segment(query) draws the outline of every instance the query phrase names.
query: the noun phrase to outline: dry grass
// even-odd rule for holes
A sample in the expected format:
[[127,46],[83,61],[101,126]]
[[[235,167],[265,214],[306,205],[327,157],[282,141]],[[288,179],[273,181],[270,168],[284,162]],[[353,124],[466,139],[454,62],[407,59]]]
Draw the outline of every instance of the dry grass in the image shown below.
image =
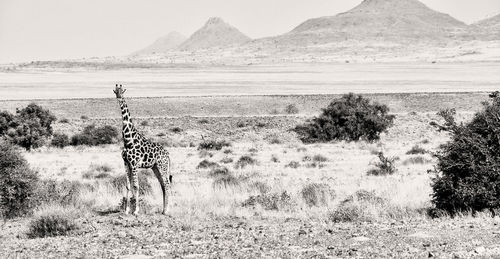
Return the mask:
[[[341,214],[353,215],[353,220],[376,220],[419,217],[425,217],[422,209],[430,206],[430,178],[426,171],[432,168],[433,162],[428,154],[424,155],[422,164],[417,156],[406,155],[408,144],[419,143],[423,138],[428,140],[424,145],[426,150],[433,151],[448,138],[445,134],[436,132],[427,123],[436,117],[432,114],[420,113],[416,115],[401,115],[396,120],[396,125],[376,143],[349,143],[343,142],[309,145],[305,145],[295,142],[287,142],[270,144],[266,135],[253,134],[249,128],[244,137],[231,138],[231,148],[209,151],[187,146],[169,148],[173,165],[174,182],[169,210],[171,215],[195,220],[213,216],[233,216],[251,217],[256,214],[265,217],[294,217],[331,219],[342,218]],[[125,191],[123,186],[116,188],[109,179],[124,178],[125,172],[120,156],[120,145],[111,145],[102,147],[68,147],[63,150],[50,148],[26,153],[27,160],[46,178],[68,179],[87,182],[93,186],[80,192],[80,200],[92,211],[118,211]],[[373,150],[382,151],[390,157],[399,156],[402,160],[394,162],[399,173],[386,176],[366,176],[366,172],[378,159],[372,154]],[[141,196],[142,213],[158,213],[162,207],[161,190],[154,177],[149,177],[150,189]],[[384,205],[355,201],[346,204],[345,200],[363,188],[384,200]],[[208,169],[222,168],[212,161],[222,161],[229,168],[228,172],[200,171],[196,167],[207,164]],[[109,178],[95,177],[99,171],[107,171]],[[82,180],[82,175],[90,170],[94,172],[92,177]],[[176,134],[181,136],[197,135],[188,130]],[[254,200],[253,205],[241,206],[250,200]],[[295,161],[300,167],[286,166]],[[326,183],[329,191],[322,191]],[[281,199],[282,193],[286,193],[286,199]],[[64,167],[66,173],[58,175]],[[250,149],[255,149],[252,155],[248,153]],[[269,205],[258,205],[261,201]],[[338,215],[332,216],[336,210]]]

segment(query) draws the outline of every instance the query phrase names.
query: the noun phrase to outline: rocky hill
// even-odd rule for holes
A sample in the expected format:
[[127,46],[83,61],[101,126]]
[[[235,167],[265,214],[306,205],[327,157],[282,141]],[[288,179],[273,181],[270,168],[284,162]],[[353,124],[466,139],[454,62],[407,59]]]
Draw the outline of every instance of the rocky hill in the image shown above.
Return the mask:
[[288,33],[278,37],[278,41],[289,44],[305,45],[352,40],[373,40],[397,42],[440,40],[446,38],[455,38],[467,31],[467,25],[446,14],[440,13],[429,8],[417,0],[364,0],[361,4],[346,12],[331,16],[310,19],[301,24]]
[[500,14],[497,15],[483,20],[482,20],[473,24],[472,25],[474,31],[477,38],[481,40],[500,40]]
[[178,50],[192,50],[205,49],[217,47],[224,47],[234,45],[238,45],[250,41],[251,39],[236,28],[225,22],[220,18],[216,17],[212,17],[207,21],[205,25],[194,33],[184,42],[179,46]]
[[177,32],[172,32],[167,35],[158,39],[152,44],[143,49],[138,51],[132,54],[138,55],[147,54],[149,54],[164,53],[172,50],[176,48],[188,38]]

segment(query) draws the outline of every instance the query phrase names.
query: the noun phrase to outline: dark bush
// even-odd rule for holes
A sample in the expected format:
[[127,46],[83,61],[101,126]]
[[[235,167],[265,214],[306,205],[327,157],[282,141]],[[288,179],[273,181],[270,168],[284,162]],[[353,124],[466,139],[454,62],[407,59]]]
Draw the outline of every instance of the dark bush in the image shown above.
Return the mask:
[[71,145],[83,145],[94,146],[106,144],[110,144],[115,143],[118,138],[118,131],[115,127],[107,125],[101,127],[97,127],[93,124],[85,127],[82,133],[77,134],[71,137]]
[[198,149],[199,150],[220,150],[224,147],[228,147],[232,145],[228,142],[224,140],[205,140],[199,144]]
[[4,135],[6,134],[8,129],[11,127],[11,123],[12,123],[14,119],[14,115],[6,111],[0,111],[0,135]]
[[399,158],[395,157],[387,157],[382,153],[384,152],[378,152],[378,157],[380,161],[375,164],[376,168],[372,169],[367,172],[368,175],[373,175],[377,176],[384,175],[390,175],[394,174],[397,170],[395,166],[395,161]]
[[351,93],[333,101],[327,108],[323,110],[320,116],[314,118],[305,124],[298,126],[294,129],[304,143],[325,142],[334,140],[358,141],[356,140],[364,139],[369,141],[378,140],[380,133],[384,131],[393,124],[394,115],[388,115],[389,109],[386,105],[374,104],[370,104],[369,100]]
[[[52,127],[51,125],[57,118],[49,111],[31,102],[26,108],[16,110],[16,115],[12,117],[7,113],[5,112],[0,115],[0,126],[3,130],[4,134],[6,133],[12,142],[28,150],[30,149],[39,147],[43,145],[46,139],[52,135]],[[5,133],[5,126],[8,127]]]
[[0,212],[4,217],[9,218],[31,214],[33,208],[35,204],[36,191],[39,180],[38,174],[30,169],[27,162],[15,148],[9,143],[5,141],[0,141]]
[[62,148],[69,145],[70,143],[69,137],[65,134],[61,133],[55,133],[51,141],[51,145],[57,147]]
[[453,112],[446,111],[439,113],[445,120],[445,125],[434,124],[441,130],[445,130],[451,132],[451,141],[441,146],[439,151],[436,155],[438,162],[434,171],[435,177],[432,184],[433,192],[432,202],[438,210],[443,210],[453,215],[459,212],[470,211],[474,212],[488,209],[493,212],[500,207],[500,110],[500,96],[496,92],[490,95],[493,101],[484,103],[483,110],[475,114],[471,122],[464,124],[457,124],[454,119]]
[[47,212],[37,217],[30,222],[28,235],[31,238],[41,237],[40,238],[66,235],[72,231],[78,228],[78,227],[73,216],[68,214],[63,211],[56,210],[54,211]]

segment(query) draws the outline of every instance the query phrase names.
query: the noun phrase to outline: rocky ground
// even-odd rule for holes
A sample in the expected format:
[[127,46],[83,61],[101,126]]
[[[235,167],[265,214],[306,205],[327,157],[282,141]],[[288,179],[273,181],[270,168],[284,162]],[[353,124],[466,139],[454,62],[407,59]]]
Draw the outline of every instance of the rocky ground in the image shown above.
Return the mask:
[[23,221],[9,222],[3,225],[0,238],[0,257],[40,258],[45,257],[66,257],[93,258],[97,257],[116,258],[183,257],[190,258],[223,257],[250,258],[254,257],[283,258],[337,258],[349,257],[362,258],[421,258],[425,257],[448,258],[488,258],[500,256],[500,222],[498,218],[493,219],[484,217],[474,219],[467,217],[459,219],[345,223],[334,223],[317,220],[292,218],[280,219],[254,217],[250,218],[232,218],[203,219],[187,223],[181,219],[162,215],[151,215],[129,216],[117,213],[100,216],[93,216],[79,220],[80,229],[65,237],[27,239],[23,233]]

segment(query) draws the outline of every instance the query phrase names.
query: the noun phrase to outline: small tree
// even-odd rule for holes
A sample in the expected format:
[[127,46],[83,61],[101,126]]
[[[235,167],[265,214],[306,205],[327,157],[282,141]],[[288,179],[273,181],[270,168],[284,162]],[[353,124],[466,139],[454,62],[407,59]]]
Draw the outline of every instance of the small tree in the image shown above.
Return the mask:
[[432,184],[433,192],[432,201],[438,209],[446,211],[452,215],[464,211],[480,211],[486,209],[494,210],[500,208],[500,98],[497,91],[490,95],[492,102],[485,102],[483,110],[475,114],[471,122],[464,124],[457,124],[454,119],[454,110],[448,110],[438,113],[446,120],[444,125],[433,123],[440,130],[445,130],[451,133],[451,141],[441,146],[439,151],[436,155],[438,163],[434,171],[435,177]]
[[118,137],[118,131],[115,127],[107,125],[101,127],[97,127],[93,124],[85,127],[82,133],[76,134],[71,138],[71,145],[84,145],[95,146],[105,144],[113,144]]
[[314,118],[305,124],[297,126],[295,129],[302,141],[307,143],[318,142],[325,142],[333,140],[337,140],[356,141],[361,139],[365,139],[369,141],[378,140],[380,133],[384,131],[391,126],[395,117],[394,115],[388,115],[389,109],[386,105],[375,104],[371,104],[369,100],[361,96],[350,93],[330,103],[328,107],[324,109],[319,117]]
[[[44,143],[46,138],[51,136],[53,131],[51,125],[57,118],[49,111],[31,102],[26,108],[16,110],[16,116],[10,117],[8,113],[4,112],[0,117],[2,117],[1,121],[9,121],[6,133],[11,141],[16,144],[23,147],[28,150],[34,148],[40,147]],[[3,130],[6,127],[0,126]]]

